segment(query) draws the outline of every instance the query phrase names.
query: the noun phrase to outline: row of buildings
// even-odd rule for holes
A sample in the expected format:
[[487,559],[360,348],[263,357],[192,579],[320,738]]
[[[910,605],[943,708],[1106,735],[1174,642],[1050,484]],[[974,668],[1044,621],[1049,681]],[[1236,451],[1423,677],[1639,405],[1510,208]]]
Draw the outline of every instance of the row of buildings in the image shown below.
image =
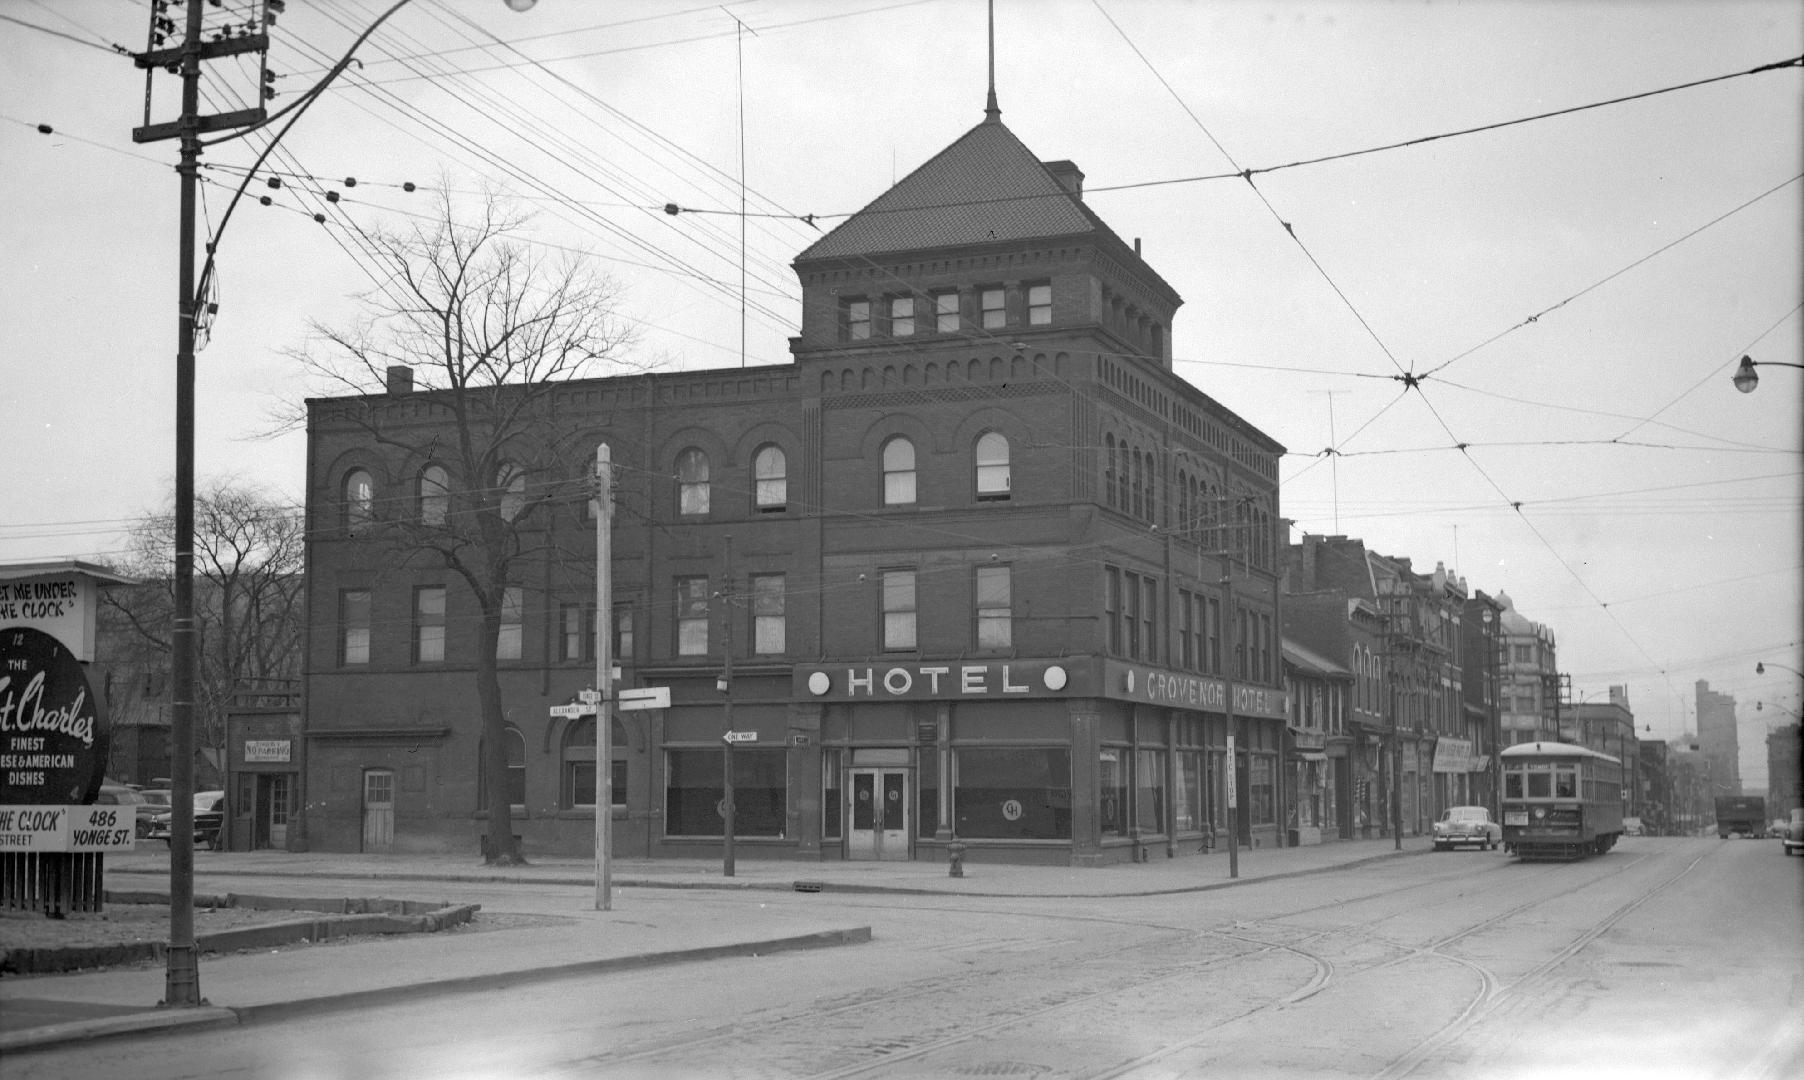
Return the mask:
[[[309,402],[305,654],[298,700],[267,699],[235,712],[224,751],[237,844],[361,850],[477,850],[503,811],[528,852],[590,852],[603,787],[615,851],[652,857],[718,855],[729,774],[739,853],[794,858],[940,859],[955,840],[997,859],[1079,865],[1426,831],[1445,806],[1496,802],[1499,747],[1543,738],[1586,742],[1636,765],[1640,755],[1624,687],[1602,702],[1572,702],[1551,631],[1437,564],[1431,572],[1345,536],[1290,535],[1278,492],[1282,446],[1172,369],[1176,290],[1087,206],[1077,165],[1039,159],[1002,122],[993,101],[982,122],[798,256],[802,319],[785,365],[570,381],[507,399],[531,420],[460,458],[458,401],[394,367],[384,393]],[[487,617],[447,538],[478,525],[508,548],[508,571]],[[664,695],[659,706],[609,715],[606,741],[580,706],[604,645],[620,685]],[[498,662],[504,745],[486,747],[472,697],[478,659]],[[612,454],[614,510],[604,549],[585,473],[598,443]],[[508,807],[487,805],[485,775],[505,769]],[[611,611],[598,612],[597,565],[604,550]]]

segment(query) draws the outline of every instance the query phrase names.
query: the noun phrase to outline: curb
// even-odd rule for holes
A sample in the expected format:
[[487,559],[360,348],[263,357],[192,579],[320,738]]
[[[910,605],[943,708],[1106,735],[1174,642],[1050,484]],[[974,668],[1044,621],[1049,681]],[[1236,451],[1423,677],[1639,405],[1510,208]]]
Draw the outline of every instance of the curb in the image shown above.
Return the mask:
[[205,1005],[191,1009],[151,1011],[23,1029],[0,1034],[0,1053],[11,1055],[34,1050],[50,1049],[115,1037],[159,1034],[181,1029],[236,1026],[332,1012],[369,1005],[502,988],[527,983],[699,961],[867,943],[873,939],[870,926],[861,926],[755,941],[605,958],[550,966],[471,975],[252,1006],[232,1007]]
[[[792,881],[729,881],[721,878],[685,881],[614,876],[613,887],[680,890],[759,891],[991,898],[1022,895],[1017,893],[898,885],[836,883],[815,878]],[[531,876],[514,874],[434,873],[415,871],[349,871],[324,874],[319,870],[262,869],[217,871],[222,874],[268,877],[329,877],[350,880],[396,881],[430,881],[471,884],[537,885],[594,887],[595,877]],[[1433,853],[1433,847],[1389,851],[1350,861],[1287,871],[1161,888],[1069,893],[1032,893],[1032,897],[1047,899],[1096,899],[1110,897],[1160,896],[1207,891],[1351,869],[1393,858]]]

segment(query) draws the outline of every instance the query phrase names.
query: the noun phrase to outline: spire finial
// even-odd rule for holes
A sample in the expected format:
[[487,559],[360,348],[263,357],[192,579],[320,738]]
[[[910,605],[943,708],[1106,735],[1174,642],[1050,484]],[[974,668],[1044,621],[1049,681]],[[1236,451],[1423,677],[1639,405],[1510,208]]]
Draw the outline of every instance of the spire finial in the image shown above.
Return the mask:
[[988,9],[988,74],[989,78],[987,99],[985,111],[985,122],[1000,123],[1000,112],[995,87],[995,44],[994,21],[994,0],[989,0]]

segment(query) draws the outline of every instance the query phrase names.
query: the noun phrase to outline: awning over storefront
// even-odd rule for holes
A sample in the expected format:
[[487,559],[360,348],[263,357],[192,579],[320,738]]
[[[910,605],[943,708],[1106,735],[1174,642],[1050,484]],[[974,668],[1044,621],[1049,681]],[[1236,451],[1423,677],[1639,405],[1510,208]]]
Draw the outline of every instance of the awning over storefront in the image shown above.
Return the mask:
[[1293,754],[1293,758],[1297,760],[1317,762],[1328,760],[1325,752],[1304,750],[1306,751],[1298,751]]

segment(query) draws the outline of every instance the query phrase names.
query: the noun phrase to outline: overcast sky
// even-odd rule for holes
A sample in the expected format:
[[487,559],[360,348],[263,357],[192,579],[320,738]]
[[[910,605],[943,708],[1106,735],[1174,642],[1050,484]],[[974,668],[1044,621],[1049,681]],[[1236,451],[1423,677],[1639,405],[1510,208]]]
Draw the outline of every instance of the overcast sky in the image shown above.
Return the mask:
[[[1178,373],[1287,446],[1281,501],[1300,532],[1358,535],[1377,551],[1451,569],[1553,628],[1577,697],[1625,684],[1644,735],[1672,737],[1693,724],[1696,679],[1739,699],[1744,780],[1763,782],[1767,723],[1800,710],[1800,679],[1756,661],[1800,668],[1804,370],[1771,366],[1749,396],[1728,381],[1744,352],[1764,364],[1800,364],[1802,68],[1790,67],[1381,152],[1221,178],[1566,110],[1740,73],[1804,55],[1804,8],[1798,3],[1311,3],[999,0],[995,74],[1003,121],[1042,159],[1073,159],[1086,174],[1087,202],[1186,299],[1171,332]],[[800,308],[790,260],[828,228],[982,120],[986,78],[983,0],[759,0],[723,5],[666,0],[546,0],[518,15],[496,0],[414,0],[369,40],[354,68],[283,139],[272,206],[241,205],[221,241],[220,314],[199,364],[198,475],[235,477],[297,502],[303,486],[303,437],[266,437],[272,414],[312,392],[280,350],[304,342],[309,319],[345,326],[372,282],[356,257],[358,233],[431,212],[431,188],[505,187],[535,211],[538,239],[594,254],[644,333],[639,359],[677,370],[740,365],[742,357],[749,365],[786,363]],[[7,466],[0,561],[118,555],[124,526],[165,500],[172,481],[177,219],[176,143],[133,144],[130,131],[145,121],[146,78],[111,46],[146,47],[146,0],[0,0],[0,264],[7,317],[0,321],[0,452]],[[289,1],[269,52],[282,104],[294,100],[388,3]],[[264,139],[261,134],[208,149],[203,217],[214,224]],[[206,111],[234,110],[255,94],[255,61],[209,64]],[[151,121],[175,118],[178,80],[151,80]],[[738,212],[742,112],[747,219],[743,262]],[[714,213],[663,214],[665,202]]]

